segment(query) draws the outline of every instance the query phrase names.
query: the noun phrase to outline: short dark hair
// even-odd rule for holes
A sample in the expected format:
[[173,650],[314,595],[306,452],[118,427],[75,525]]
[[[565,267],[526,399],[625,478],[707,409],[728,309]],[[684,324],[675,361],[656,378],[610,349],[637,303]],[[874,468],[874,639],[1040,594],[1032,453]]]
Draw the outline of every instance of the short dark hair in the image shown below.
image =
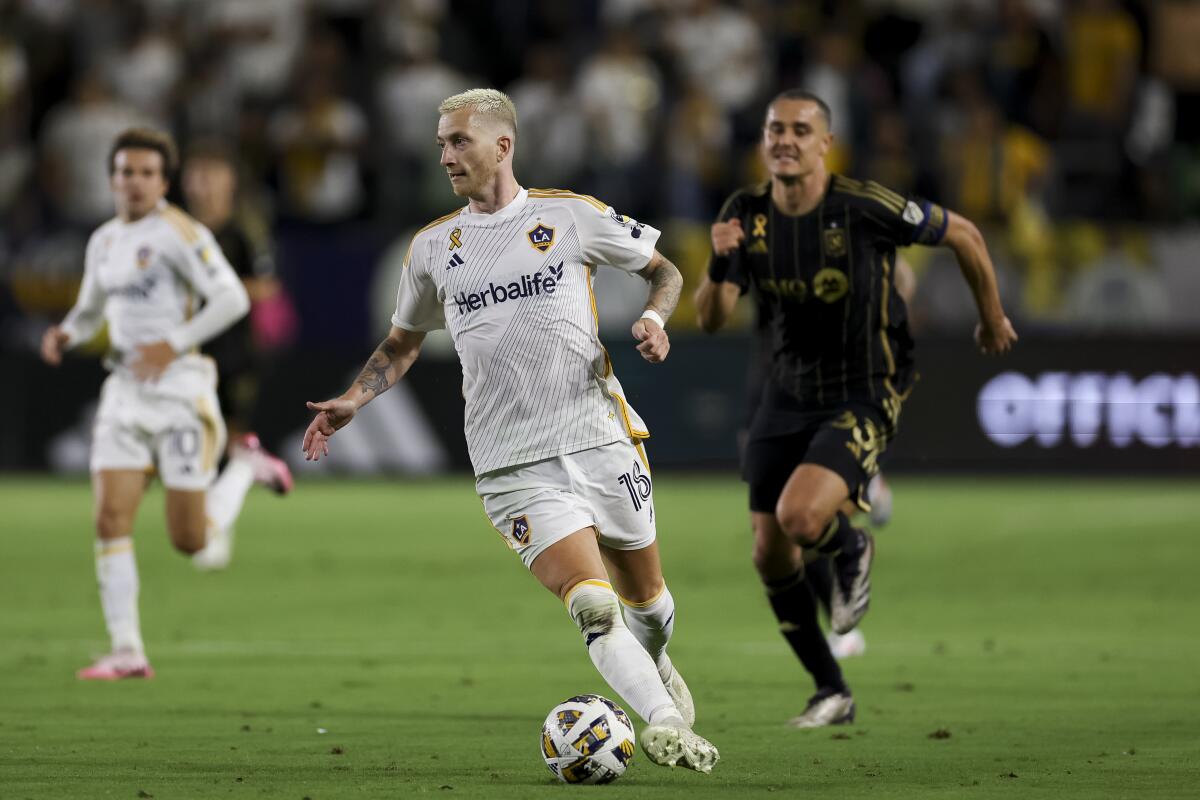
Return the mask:
[[770,102],[766,108],[769,108],[777,102],[785,100],[802,101],[807,101],[815,103],[818,107],[823,117],[825,118],[828,129],[832,130],[832,114],[829,106],[821,97],[807,90],[801,89],[788,89],[777,94]]
[[114,174],[116,170],[115,160],[119,151],[126,149],[143,149],[157,151],[162,159],[163,177],[169,179],[178,167],[178,149],[172,136],[167,132],[149,128],[136,127],[127,129],[119,134],[114,141],[109,152],[109,174]]

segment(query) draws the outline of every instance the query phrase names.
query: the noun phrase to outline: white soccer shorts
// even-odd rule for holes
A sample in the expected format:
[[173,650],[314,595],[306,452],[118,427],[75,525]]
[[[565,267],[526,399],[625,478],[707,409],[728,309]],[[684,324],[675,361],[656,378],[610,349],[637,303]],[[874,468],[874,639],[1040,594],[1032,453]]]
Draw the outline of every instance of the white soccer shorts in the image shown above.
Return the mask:
[[569,454],[489,472],[477,477],[477,490],[492,524],[527,567],[552,544],[581,529],[595,526],[600,544],[618,550],[636,550],[649,546],[656,538],[652,484],[644,448],[626,439],[612,443]]
[[153,383],[140,382],[124,374],[114,373],[104,383],[94,428],[90,464],[91,471],[114,470],[157,470],[163,485],[171,489],[194,491],[207,489],[216,476],[218,463],[225,446],[226,432],[214,386],[198,391],[192,390],[190,399],[167,391]]

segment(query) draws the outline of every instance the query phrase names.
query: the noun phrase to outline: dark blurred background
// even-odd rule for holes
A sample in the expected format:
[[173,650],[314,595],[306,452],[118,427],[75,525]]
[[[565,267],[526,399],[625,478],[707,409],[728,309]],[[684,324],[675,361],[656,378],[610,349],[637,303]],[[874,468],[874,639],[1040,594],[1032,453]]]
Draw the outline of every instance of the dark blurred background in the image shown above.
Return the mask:
[[[415,229],[460,204],[448,188],[434,142],[438,101],[465,88],[488,85],[509,92],[520,112],[516,173],[524,186],[563,187],[590,194],[664,231],[659,248],[682,268],[689,288],[670,326],[675,348],[668,364],[650,369],[631,354],[627,331],[646,297],[642,282],[611,273],[598,281],[602,330],[631,398],[651,425],[653,455],[660,465],[728,468],[735,463],[752,318],[746,308],[733,332],[713,339],[697,333],[689,296],[707,262],[709,224],[731,190],[762,178],[755,150],[765,103],[782,88],[807,87],[830,103],[837,142],[830,168],[941,202],[979,223],[995,260],[1006,308],[1023,338],[1007,362],[982,360],[970,345],[974,306],[948,251],[913,248],[904,253],[919,279],[910,310],[923,378],[907,408],[891,469],[1190,470],[1200,467],[1200,269],[1200,3],[1189,0],[865,0],[725,3],[712,0],[531,0],[493,3],[446,0],[0,0],[0,327],[5,391],[0,392],[0,469],[85,469],[90,407],[103,374],[94,359],[75,359],[55,373],[35,360],[37,338],[75,301],[88,233],[113,214],[105,158],[115,133],[136,122],[170,129],[184,149],[217,142],[235,155],[239,177],[236,217],[252,246],[254,269],[278,288],[255,305],[251,321],[261,372],[252,421],[269,444],[291,452],[307,417],[302,401],[339,393],[387,329],[400,260]],[[448,341],[434,336],[407,386],[386,395],[330,469],[430,471],[465,467],[458,368]]]

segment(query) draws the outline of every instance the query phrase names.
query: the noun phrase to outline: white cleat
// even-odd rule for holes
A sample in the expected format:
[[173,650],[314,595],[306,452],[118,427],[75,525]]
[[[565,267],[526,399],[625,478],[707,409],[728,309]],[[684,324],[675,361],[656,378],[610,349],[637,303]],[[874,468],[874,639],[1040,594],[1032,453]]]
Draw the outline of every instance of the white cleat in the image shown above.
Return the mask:
[[686,724],[690,727],[694,725],[696,717],[694,701],[687,685],[678,670],[672,665],[670,677],[663,681],[668,693]]
[[641,731],[640,740],[643,751],[652,762],[664,766],[682,766],[704,774],[710,773],[720,757],[717,748],[711,743],[686,727],[671,725],[648,725]]
[[232,557],[232,530],[222,530],[210,525],[208,532],[209,537],[204,548],[191,556],[192,565],[199,571],[219,571],[228,567]]
[[844,634],[839,634],[831,631],[826,638],[832,653],[838,660],[864,655],[866,648],[865,637],[857,627]]
[[856,709],[852,696],[848,692],[841,693],[831,689],[822,689],[810,699],[804,712],[788,721],[787,726],[798,729],[810,729],[833,725],[848,724],[854,721]]
[[870,481],[867,488],[867,498],[871,506],[868,518],[873,526],[880,527],[887,525],[891,518],[893,509],[893,494],[888,484],[881,473],[877,473]]

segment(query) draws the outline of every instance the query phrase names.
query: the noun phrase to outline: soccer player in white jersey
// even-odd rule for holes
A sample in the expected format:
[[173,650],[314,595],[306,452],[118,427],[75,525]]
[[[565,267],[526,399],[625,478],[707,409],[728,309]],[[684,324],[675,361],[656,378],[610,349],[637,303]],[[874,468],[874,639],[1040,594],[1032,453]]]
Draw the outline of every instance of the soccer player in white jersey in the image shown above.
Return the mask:
[[43,336],[40,353],[47,364],[59,365],[64,350],[90,341],[106,321],[112,349],[105,362],[112,372],[104,384],[94,430],[90,465],[95,495],[96,567],[102,608],[111,640],[111,652],[77,673],[80,679],[110,680],[153,677],[141,636],[138,606],[139,583],[131,536],[134,518],[151,472],[156,469],[166,489],[167,527],[174,547],[211,567],[228,562],[232,527],[249,488],[256,480],[282,493],[291,488],[291,478],[285,464],[258,447],[238,449],[218,479],[215,467],[224,447],[225,429],[215,395],[215,367],[195,349],[244,315],[250,307],[246,292],[208,230],[164,199],[178,157],[170,135],[149,129],[130,129],[116,137],[108,161],[117,216],[97,229],[88,242],[80,296],[61,325],[50,327]]
[[479,493],[492,524],[535,577],[566,604],[601,675],[647,723],[641,734],[641,746],[653,762],[709,773],[719,756],[716,747],[690,730],[696,716],[690,693],[665,650],[675,621],[673,599],[663,580],[656,541],[652,484],[642,440],[650,434],[625,398],[598,335],[592,276],[600,264],[640,275],[650,286],[645,312],[631,327],[638,351],[652,364],[666,359],[670,344],[662,325],[677,305],[682,282],[679,270],[654,249],[660,231],[623,216],[593,198],[566,191],[522,189],[512,172],[518,120],[511,99],[494,89],[472,89],[442,102],[436,142],[454,193],[470,203],[418,231],[411,245],[400,281],[392,327],[351,387],[337,399],[308,405],[317,412],[302,443],[309,460],[328,454],[328,439],[351,420],[358,409],[401,379],[413,364],[428,330],[448,328],[462,363],[466,404],[465,432]]

